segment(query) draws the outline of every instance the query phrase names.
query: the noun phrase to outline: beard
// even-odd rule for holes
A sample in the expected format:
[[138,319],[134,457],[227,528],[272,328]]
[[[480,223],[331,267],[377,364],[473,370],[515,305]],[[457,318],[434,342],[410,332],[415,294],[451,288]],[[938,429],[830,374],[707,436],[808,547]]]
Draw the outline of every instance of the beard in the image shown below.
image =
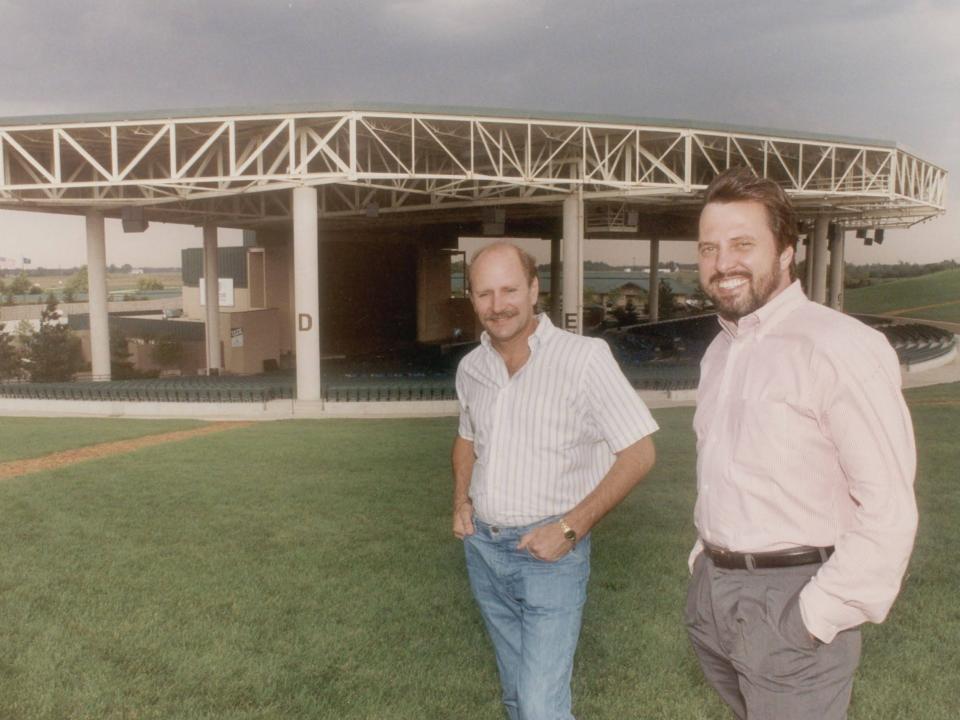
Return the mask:
[[[775,258],[768,272],[755,274],[745,270],[723,273],[715,273],[703,287],[704,292],[714,304],[719,315],[727,321],[734,322],[754,312],[767,303],[777,290],[779,282],[779,261]],[[733,296],[726,296],[721,293],[719,284],[723,279],[742,278],[747,280],[746,291]]]

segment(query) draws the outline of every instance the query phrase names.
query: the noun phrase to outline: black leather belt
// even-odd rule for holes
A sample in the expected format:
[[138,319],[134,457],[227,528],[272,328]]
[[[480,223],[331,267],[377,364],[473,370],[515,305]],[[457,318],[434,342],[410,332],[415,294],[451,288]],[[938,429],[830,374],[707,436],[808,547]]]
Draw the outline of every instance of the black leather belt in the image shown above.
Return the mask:
[[726,569],[758,569],[781,568],[823,563],[834,553],[834,546],[820,548],[808,546],[802,546],[781,551],[776,551],[752,553],[743,553],[724,550],[704,543],[704,553],[711,559],[715,566]]

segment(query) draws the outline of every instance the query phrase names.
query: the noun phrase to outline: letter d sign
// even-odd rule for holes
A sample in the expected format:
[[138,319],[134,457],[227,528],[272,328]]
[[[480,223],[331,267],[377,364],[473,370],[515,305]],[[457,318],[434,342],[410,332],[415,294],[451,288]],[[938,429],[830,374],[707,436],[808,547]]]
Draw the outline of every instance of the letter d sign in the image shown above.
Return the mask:
[[313,326],[313,321],[311,315],[304,313],[300,313],[298,316],[298,330],[303,332],[310,331]]

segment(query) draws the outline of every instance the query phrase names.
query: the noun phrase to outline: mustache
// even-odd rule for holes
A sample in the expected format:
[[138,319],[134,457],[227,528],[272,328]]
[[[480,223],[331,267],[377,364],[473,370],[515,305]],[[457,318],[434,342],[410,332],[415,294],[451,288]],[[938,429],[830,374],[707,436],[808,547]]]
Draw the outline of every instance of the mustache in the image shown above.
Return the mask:
[[489,321],[494,321],[512,318],[519,314],[519,309],[508,309],[497,313],[489,313],[484,316],[484,320]]

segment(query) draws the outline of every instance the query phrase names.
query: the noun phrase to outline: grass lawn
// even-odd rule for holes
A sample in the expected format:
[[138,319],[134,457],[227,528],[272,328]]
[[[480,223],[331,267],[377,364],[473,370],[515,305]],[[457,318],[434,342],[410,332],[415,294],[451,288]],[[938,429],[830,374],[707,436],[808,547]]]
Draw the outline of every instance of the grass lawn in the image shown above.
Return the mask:
[[[297,421],[268,423],[0,482],[0,645],[0,718],[295,718],[366,719],[501,718],[494,660],[467,586],[460,544],[450,536],[448,448],[456,426],[453,419],[384,421]],[[658,411],[658,465],[650,479],[595,531],[592,579],[575,676],[575,710],[581,718],[729,718],[704,681],[687,643],[680,617],[687,575],[684,559],[693,540],[694,450],[690,409]],[[955,477],[960,455],[953,438],[960,416],[960,387],[936,386],[909,393],[922,457],[918,485],[923,520],[907,585],[886,625],[867,628],[851,719],[956,718],[956,668],[960,666],[960,617],[955,600],[960,578],[955,552],[960,499]]]
[[926,306],[939,306],[935,308],[908,312],[905,316],[954,322],[960,322],[960,270],[947,270],[919,277],[891,281],[864,288],[853,289],[846,292],[844,300],[844,308],[845,312],[879,314]]
[[0,462],[36,457],[54,452],[82,447],[97,443],[121,440],[202,426],[203,422],[187,420],[75,419],[35,418],[0,417]]

